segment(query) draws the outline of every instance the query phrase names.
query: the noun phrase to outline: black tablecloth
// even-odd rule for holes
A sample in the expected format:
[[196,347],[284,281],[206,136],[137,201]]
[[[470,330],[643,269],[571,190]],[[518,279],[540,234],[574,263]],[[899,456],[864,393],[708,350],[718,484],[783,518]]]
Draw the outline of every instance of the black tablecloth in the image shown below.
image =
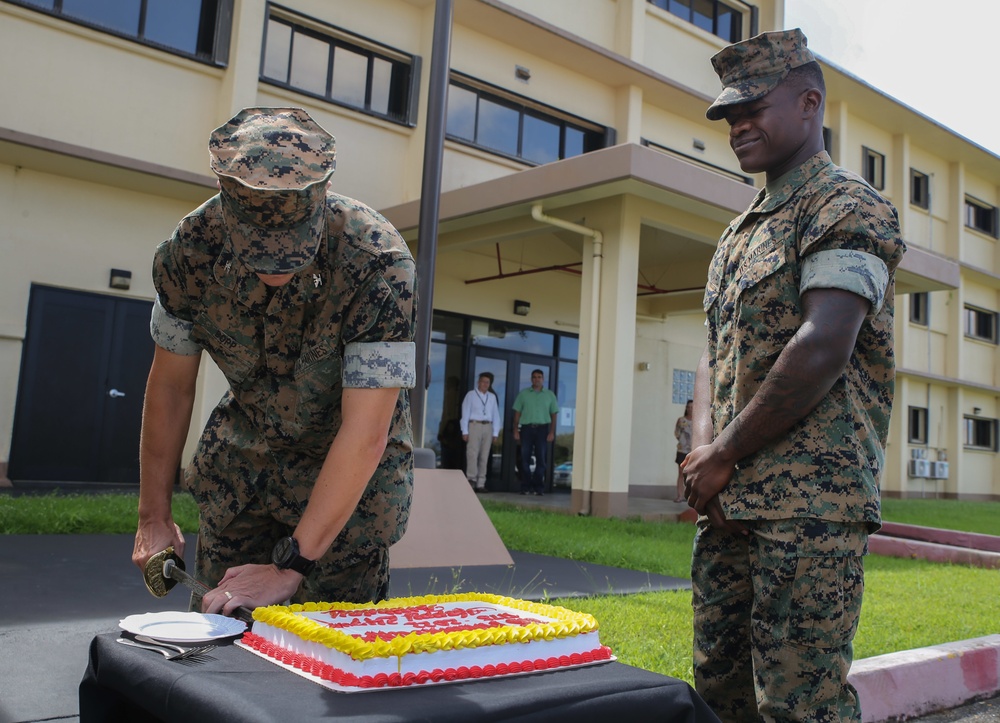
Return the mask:
[[286,723],[327,719],[373,722],[430,721],[459,723],[514,720],[545,722],[667,721],[681,723],[715,723],[719,721],[686,682],[615,662],[569,670],[496,679],[370,692],[342,693],[331,691],[232,644],[216,648],[204,662],[169,662],[158,653],[119,645],[114,634],[96,636],[91,644],[89,665],[80,686],[80,719],[82,723],[102,721],[230,721],[242,723]]

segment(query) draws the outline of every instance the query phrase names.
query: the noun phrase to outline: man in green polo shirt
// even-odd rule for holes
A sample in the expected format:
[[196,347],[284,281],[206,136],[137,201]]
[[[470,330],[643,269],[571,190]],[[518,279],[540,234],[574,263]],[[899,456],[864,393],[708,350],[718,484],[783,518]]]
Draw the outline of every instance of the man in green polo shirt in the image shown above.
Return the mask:
[[[521,390],[513,403],[514,417],[514,439],[521,444],[521,495],[532,494],[539,496],[543,494],[546,466],[547,451],[555,436],[556,420],[559,409],[555,394],[544,386],[544,372],[540,369],[534,369],[531,374],[531,387]],[[535,459],[535,466],[533,472],[530,465],[533,454]]]

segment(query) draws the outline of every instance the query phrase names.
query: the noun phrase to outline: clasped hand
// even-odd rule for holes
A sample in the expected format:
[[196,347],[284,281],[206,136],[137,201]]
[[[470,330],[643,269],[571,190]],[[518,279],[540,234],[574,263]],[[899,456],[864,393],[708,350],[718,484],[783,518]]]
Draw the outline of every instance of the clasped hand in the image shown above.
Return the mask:
[[713,449],[712,445],[702,445],[692,450],[681,465],[685,477],[684,493],[690,507],[699,513],[707,516],[711,526],[739,534],[747,534],[744,526],[736,520],[726,520],[718,495],[729,483],[732,477],[735,467],[721,458]]

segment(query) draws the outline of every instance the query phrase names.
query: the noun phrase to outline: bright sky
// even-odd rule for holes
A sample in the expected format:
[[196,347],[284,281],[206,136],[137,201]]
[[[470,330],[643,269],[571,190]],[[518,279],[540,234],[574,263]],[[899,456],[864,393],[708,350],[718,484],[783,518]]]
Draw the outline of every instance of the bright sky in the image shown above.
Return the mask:
[[996,86],[998,37],[996,31],[1000,24],[1000,0],[812,0],[785,0],[785,26],[800,27],[808,38],[809,47],[822,57],[914,109],[1000,156],[1000,91]]

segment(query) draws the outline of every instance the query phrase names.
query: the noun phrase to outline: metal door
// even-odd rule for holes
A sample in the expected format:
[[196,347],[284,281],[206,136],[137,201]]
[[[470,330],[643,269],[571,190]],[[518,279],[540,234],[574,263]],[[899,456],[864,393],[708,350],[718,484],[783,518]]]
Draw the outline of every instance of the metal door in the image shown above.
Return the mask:
[[144,388],[154,350],[148,327],[152,303],[139,300],[33,285],[29,301],[28,320],[15,415],[9,474],[13,480],[30,480],[138,483],[138,449]]

